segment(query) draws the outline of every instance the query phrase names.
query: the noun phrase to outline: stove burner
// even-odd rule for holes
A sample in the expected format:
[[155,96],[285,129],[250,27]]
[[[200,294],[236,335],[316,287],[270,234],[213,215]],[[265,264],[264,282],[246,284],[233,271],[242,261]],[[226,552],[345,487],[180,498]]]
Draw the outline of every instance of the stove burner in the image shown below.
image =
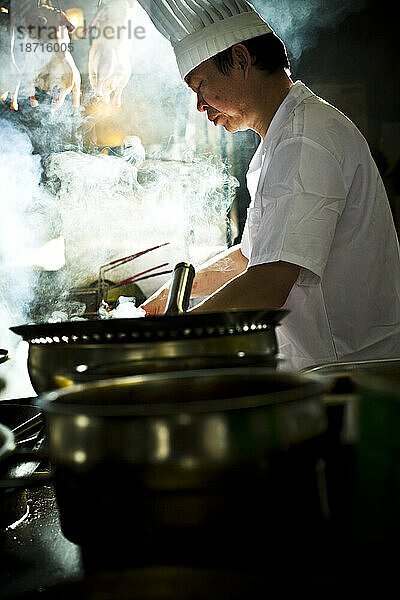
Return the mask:
[[[26,490],[11,486],[6,488],[0,488],[0,528],[4,530],[6,528],[19,523],[27,516],[28,507]],[[0,401],[0,422],[12,430],[41,413],[39,409],[30,404],[31,399],[23,399],[19,400]],[[31,476],[40,464],[40,460],[22,462],[14,460],[12,454],[2,465],[0,472],[1,479],[9,480]],[[44,437],[40,434],[23,440],[18,445],[18,449],[30,451],[37,449],[42,445]]]

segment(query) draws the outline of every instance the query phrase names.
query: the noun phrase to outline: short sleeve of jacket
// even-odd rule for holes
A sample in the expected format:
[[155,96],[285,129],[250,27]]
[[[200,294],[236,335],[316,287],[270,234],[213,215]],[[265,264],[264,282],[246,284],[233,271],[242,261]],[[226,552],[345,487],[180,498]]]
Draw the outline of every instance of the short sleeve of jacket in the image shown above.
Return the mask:
[[312,285],[318,283],[323,274],[328,258],[337,223],[345,205],[346,191],[343,175],[338,161],[327,149],[311,140],[300,138],[294,138],[282,142],[278,145],[265,171],[261,173],[254,205],[249,208],[245,231],[245,251],[249,256],[249,266],[278,261],[286,261],[303,267],[297,283]]

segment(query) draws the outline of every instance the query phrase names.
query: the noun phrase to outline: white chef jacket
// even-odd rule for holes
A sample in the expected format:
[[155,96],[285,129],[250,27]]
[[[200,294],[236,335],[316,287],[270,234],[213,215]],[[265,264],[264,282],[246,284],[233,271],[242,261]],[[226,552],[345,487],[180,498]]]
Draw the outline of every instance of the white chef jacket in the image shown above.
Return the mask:
[[297,369],[328,362],[386,358],[400,356],[400,267],[399,246],[390,208],[384,186],[365,139],[353,123],[339,111],[315,95],[301,82],[297,80],[275,114],[265,137],[250,163],[247,179],[251,199],[241,243],[241,251],[249,260],[249,266],[279,261],[285,261],[301,266],[300,272],[283,308],[292,312],[283,319],[277,331],[279,350],[285,357],[282,368]]

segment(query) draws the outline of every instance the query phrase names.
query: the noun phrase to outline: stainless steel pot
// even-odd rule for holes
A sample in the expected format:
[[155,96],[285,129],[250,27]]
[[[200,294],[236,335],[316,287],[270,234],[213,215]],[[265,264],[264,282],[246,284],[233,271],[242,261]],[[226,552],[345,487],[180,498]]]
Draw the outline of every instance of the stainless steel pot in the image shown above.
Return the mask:
[[[264,369],[244,368],[177,373],[153,374],[77,385],[41,395],[39,402],[48,423],[48,446],[50,459],[55,467],[56,490],[64,534],[73,541],[92,540],[99,536],[95,526],[101,521],[102,535],[114,536],[116,514],[130,514],[123,526],[131,530],[142,526],[141,522],[177,526],[198,525],[215,517],[223,508],[227,498],[263,498],[259,490],[274,465],[281,478],[286,471],[282,464],[291,452],[319,436],[327,425],[322,397],[326,384],[291,373],[278,373]],[[315,465],[312,461],[308,465],[308,478]],[[303,470],[297,466],[294,470],[297,478]],[[282,485],[269,494],[282,493]],[[307,489],[306,478],[302,478],[302,483]]]
[[154,489],[187,488],[206,485],[228,469],[249,468],[256,469],[262,468],[263,461],[270,453],[283,450],[320,434],[326,425],[324,408],[321,396],[326,384],[290,373],[279,374],[263,369],[247,368],[147,375],[83,384],[44,394],[37,401],[47,417],[50,459],[58,466],[67,467],[79,473],[85,473],[103,463],[122,462],[139,469],[138,475],[142,485]]
[[63,533],[70,540],[83,545],[101,545],[106,540],[121,539],[120,519],[123,518],[123,535],[148,537],[148,528],[197,528],[200,533],[210,531],[211,538],[226,542],[235,521],[235,531],[246,537],[258,519],[268,517],[268,532],[277,527],[277,537],[282,535],[282,528],[292,529],[300,524],[307,529],[319,514],[315,469],[317,459],[314,446],[327,425],[322,395],[328,385],[314,378],[259,368],[219,369],[178,373],[152,374],[81,384],[43,394],[37,401],[47,424],[47,449],[54,471],[54,480]]
[[269,367],[275,367],[278,360],[278,347],[275,328],[288,312],[282,310],[256,311],[233,311],[216,313],[150,317],[142,319],[118,319],[102,321],[82,321],[19,326],[10,328],[29,342],[28,368],[33,388],[39,393],[79,382],[143,373],[228,367],[262,363]]
[[164,316],[150,317],[143,319],[117,319],[109,321],[85,321],[22,326],[10,328],[29,342],[28,368],[32,384],[38,393],[84,381],[90,381],[135,374],[248,365],[260,363],[272,367],[276,367],[278,350],[275,327],[288,311],[238,311],[202,314],[184,314],[188,307],[195,271],[193,266],[183,262],[175,266]]

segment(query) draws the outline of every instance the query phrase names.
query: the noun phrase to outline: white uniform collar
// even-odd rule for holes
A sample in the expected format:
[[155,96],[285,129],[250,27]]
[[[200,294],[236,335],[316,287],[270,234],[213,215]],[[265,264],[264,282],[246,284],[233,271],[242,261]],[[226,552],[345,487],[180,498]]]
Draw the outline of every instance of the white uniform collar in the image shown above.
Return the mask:
[[296,81],[291,87],[287,95],[276,112],[270,124],[264,139],[260,144],[250,163],[248,172],[253,172],[261,167],[262,155],[266,152],[269,142],[275,134],[287,120],[290,115],[305,98],[314,95],[312,91],[308,88],[300,81]]
[[265,148],[269,141],[281,126],[286,122],[290,115],[305,98],[314,95],[312,91],[308,88],[300,81],[296,81],[291,87],[287,95],[276,112],[269,126],[262,145]]

